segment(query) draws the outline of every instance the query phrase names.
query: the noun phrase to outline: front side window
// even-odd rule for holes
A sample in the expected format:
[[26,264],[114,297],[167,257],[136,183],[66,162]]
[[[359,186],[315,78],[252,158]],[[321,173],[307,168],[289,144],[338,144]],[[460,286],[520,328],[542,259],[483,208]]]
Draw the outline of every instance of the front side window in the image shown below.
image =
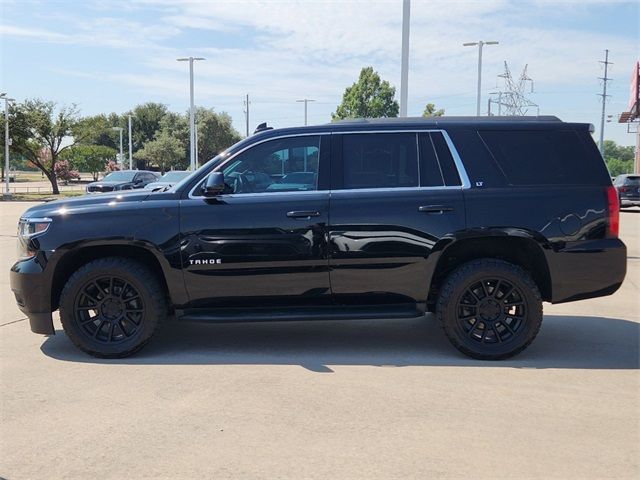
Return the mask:
[[320,136],[301,136],[272,140],[257,145],[236,156],[223,170],[225,181],[229,189],[229,193],[238,194],[317,190],[317,185],[320,149]]
[[416,135],[412,133],[386,133],[382,134],[344,134],[343,142],[344,189],[380,188],[414,187],[419,186]]

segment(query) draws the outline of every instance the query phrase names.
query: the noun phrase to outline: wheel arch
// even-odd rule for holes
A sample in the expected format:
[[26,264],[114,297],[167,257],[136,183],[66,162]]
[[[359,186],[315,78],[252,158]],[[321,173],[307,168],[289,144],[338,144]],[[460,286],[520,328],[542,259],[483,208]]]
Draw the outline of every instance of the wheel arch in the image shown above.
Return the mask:
[[536,237],[533,233],[522,230],[511,229],[494,230],[456,237],[450,237],[436,248],[440,250],[438,259],[431,278],[428,304],[433,304],[440,286],[449,273],[459,266],[469,261],[480,258],[496,258],[519,266],[529,273],[538,287],[544,301],[552,301],[552,286],[550,273],[546,257],[543,250],[544,246],[544,240]]
[[61,292],[71,275],[83,265],[96,259],[108,257],[120,257],[130,259],[143,264],[148,267],[160,282],[169,302],[171,298],[164,270],[158,257],[148,247],[131,243],[111,244],[92,244],[79,247],[75,247],[65,252],[61,258],[57,261],[53,274],[51,286],[51,311],[58,309]]

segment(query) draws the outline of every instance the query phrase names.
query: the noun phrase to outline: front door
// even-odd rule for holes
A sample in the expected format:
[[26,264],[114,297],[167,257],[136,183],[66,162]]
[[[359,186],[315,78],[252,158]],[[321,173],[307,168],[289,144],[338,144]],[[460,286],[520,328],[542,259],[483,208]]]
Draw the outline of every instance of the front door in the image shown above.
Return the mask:
[[333,148],[335,152],[332,170],[332,188],[330,206],[330,270],[332,290],[337,302],[346,304],[397,303],[425,302],[428,290],[429,257],[434,246],[443,236],[464,228],[465,218],[461,181],[442,132],[418,132],[379,133],[334,134]]
[[223,171],[228,192],[214,199],[202,197],[199,184],[181,204],[181,255],[185,281],[191,308],[247,306],[304,305],[329,303],[330,295],[326,238],[329,192],[323,182],[322,168],[329,168],[328,136],[310,135],[272,139],[256,144],[232,157],[216,170]]

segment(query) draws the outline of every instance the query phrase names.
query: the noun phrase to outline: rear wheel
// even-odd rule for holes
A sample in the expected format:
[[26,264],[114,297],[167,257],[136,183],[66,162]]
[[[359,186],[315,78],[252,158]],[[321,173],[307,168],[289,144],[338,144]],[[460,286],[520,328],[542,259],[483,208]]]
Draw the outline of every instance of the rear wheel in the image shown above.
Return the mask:
[[462,352],[474,358],[486,360],[498,360],[508,358],[524,350],[533,340],[539,331],[542,320],[542,300],[538,289],[528,273],[516,266],[503,261],[492,259],[480,259],[462,265],[447,277],[441,288],[437,304],[437,315],[447,336],[453,345]]
[[129,259],[117,257],[108,257],[89,262],[76,271],[70,278],[63,289],[60,300],[60,318],[66,334],[77,347],[86,352],[97,357],[114,358],[125,357],[139,350],[151,337],[159,324],[166,316],[166,300],[163,289],[157,279],[144,265]]

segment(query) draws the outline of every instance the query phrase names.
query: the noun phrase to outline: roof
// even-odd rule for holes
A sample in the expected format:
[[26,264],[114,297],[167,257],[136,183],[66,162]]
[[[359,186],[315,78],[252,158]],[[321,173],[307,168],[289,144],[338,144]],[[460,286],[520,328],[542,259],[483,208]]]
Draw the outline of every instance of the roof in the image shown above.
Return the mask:
[[503,128],[539,127],[545,125],[559,125],[570,128],[592,128],[590,124],[584,123],[567,123],[554,116],[493,116],[489,117],[463,116],[424,117],[347,119],[319,125],[288,127],[264,130],[256,133],[250,138],[258,136],[262,138],[266,137],[299,134],[303,132],[316,133],[355,131],[387,130],[391,131],[396,130],[410,129],[447,128],[447,129],[489,127],[493,125],[499,125]]
[[490,123],[513,122],[562,122],[558,117],[554,116],[452,116],[432,117],[403,117],[381,118],[361,118],[340,120],[329,123],[328,125],[335,125],[350,124],[348,125],[361,124],[374,125],[378,124],[382,125],[413,124],[474,123]]

